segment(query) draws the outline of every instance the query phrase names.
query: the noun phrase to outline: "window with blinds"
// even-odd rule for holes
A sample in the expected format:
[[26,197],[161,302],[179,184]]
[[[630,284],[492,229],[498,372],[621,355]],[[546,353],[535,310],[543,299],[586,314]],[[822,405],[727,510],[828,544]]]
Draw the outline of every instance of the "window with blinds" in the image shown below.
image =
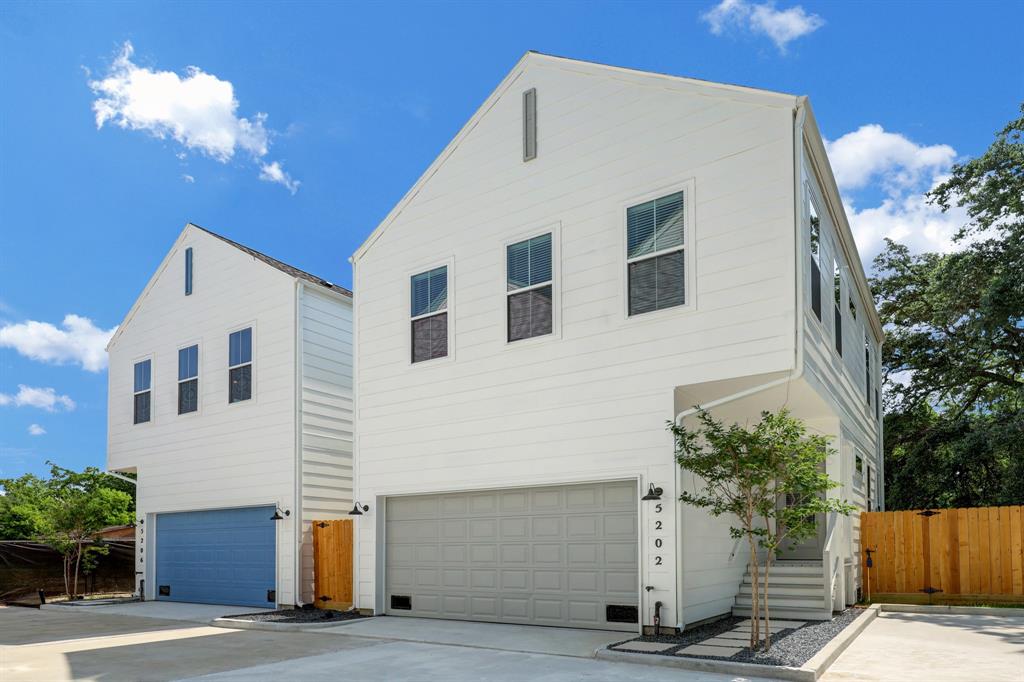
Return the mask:
[[443,266],[411,277],[411,358],[414,363],[448,356],[448,277],[447,266]]
[[197,411],[198,407],[198,345],[194,345],[178,350],[178,415],[185,414]]
[[821,243],[820,224],[820,218],[808,190],[807,203],[809,221],[811,296],[811,307],[817,318],[821,321],[821,281],[820,258]]
[[680,192],[627,208],[627,254],[629,315],[636,315],[685,304],[685,255],[684,192]]
[[548,233],[507,246],[507,334],[509,342],[550,334],[553,328],[553,301],[552,234]]

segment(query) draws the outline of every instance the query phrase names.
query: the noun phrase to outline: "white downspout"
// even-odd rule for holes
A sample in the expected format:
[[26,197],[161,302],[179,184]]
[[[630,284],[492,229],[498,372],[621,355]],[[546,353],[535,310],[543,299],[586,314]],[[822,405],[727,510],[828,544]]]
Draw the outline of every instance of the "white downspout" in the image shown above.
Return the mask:
[[301,280],[295,279],[294,340],[295,365],[294,416],[293,420],[294,440],[295,471],[293,527],[293,548],[294,558],[293,565],[294,577],[293,581],[294,603],[299,607],[303,606],[302,595],[302,544],[304,527],[303,489],[302,480],[303,473],[302,464],[302,399],[303,365],[302,307],[304,300],[304,285]]
[[[794,245],[793,251],[795,280],[794,284],[795,306],[795,367],[787,376],[739,391],[696,407],[685,409],[675,416],[675,425],[681,425],[684,419],[696,413],[701,409],[708,410],[764,391],[800,379],[804,372],[804,261],[801,256],[803,196],[802,178],[803,172],[803,128],[806,117],[805,96],[797,97],[794,112],[793,145]],[[684,593],[683,549],[683,505],[676,503],[676,514],[677,541],[676,546],[677,604],[677,629],[681,632],[684,627],[683,613]],[[678,495],[683,486],[682,469],[676,466],[676,490]]]

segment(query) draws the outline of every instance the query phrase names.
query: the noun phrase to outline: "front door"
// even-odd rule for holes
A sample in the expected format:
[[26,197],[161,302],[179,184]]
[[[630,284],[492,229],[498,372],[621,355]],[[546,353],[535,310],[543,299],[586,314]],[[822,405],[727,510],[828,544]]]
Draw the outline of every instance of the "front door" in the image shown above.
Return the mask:
[[[784,538],[780,551],[777,556],[777,560],[783,561],[787,560],[818,561],[822,560],[822,554],[825,541],[825,516],[819,513],[815,518],[816,531],[811,537],[799,542]],[[784,500],[780,500],[780,504],[791,505],[796,501],[793,493],[787,493]]]

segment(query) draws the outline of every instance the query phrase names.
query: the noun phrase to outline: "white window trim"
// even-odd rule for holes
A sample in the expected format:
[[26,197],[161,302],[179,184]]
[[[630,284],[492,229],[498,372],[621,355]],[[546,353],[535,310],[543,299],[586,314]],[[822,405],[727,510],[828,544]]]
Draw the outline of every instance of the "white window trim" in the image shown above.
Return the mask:
[[[561,266],[561,222],[557,221],[519,232],[504,241],[501,248],[501,265],[503,276],[500,283],[502,294],[502,331],[505,348],[521,348],[561,339],[561,284],[560,280]],[[507,286],[508,273],[507,250],[509,246],[549,233],[552,235],[552,276],[550,281],[539,284],[508,291]],[[513,341],[509,341],[508,314],[508,299],[512,295],[549,285],[552,287],[552,331],[546,334]]]
[[[255,320],[228,328],[224,334],[227,351],[225,356],[229,363],[224,378],[226,382],[226,404],[230,407],[252,404],[256,404],[257,396],[257,378],[255,370],[255,366],[257,359],[257,325]],[[230,370],[247,364],[253,367],[250,376],[251,394],[249,399],[232,402],[230,398]],[[249,362],[235,365],[230,365],[230,336],[235,332],[241,331],[247,328],[251,328],[251,357]]]
[[[132,390],[131,415],[132,427],[142,427],[154,423],[155,419],[155,392],[154,388],[155,378],[155,354],[148,354],[132,359],[131,364]],[[134,374],[136,365],[147,360],[150,362],[150,388],[146,391],[134,391]],[[135,396],[146,392],[150,392],[150,414],[148,421],[135,423]]]
[[[197,358],[196,375],[194,378],[197,382],[197,405],[196,410],[183,414],[178,412],[179,404],[178,394],[180,384],[193,379],[177,379],[175,383],[175,414],[177,417],[186,418],[198,415],[202,409],[202,384],[201,380],[202,370],[201,371],[203,353],[202,349],[203,345],[200,340],[194,340],[182,344],[177,347],[175,355],[175,363],[180,362],[179,357],[180,350],[193,346],[197,346]],[[178,372],[178,367],[176,363],[176,377]]]
[[[453,362],[455,356],[454,337],[454,322],[455,294],[454,290],[455,258],[453,254],[442,260],[435,260],[429,261],[425,264],[407,271],[404,277],[404,302],[403,306],[405,323],[405,361],[409,367],[431,366],[443,362]],[[443,357],[413,362],[412,357],[412,321],[422,319],[443,313],[447,313],[447,354]],[[417,316],[412,316],[410,307],[412,292],[412,277],[438,268],[447,266],[447,297],[444,310],[435,311]]]
[[[622,318],[632,324],[661,319],[666,316],[691,313],[697,309],[696,272],[695,185],[695,179],[690,177],[642,194],[632,196],[620,202],[619,232],[620,256],[622,260],[620,292],[622,296]],[[629,308],[629,264],[680,250],[684,252],[685,281],[684,304],[649,312],[630,315]],[[682,191],[684,195],[684,239],[682,247],[674,247],[632,258],[628,258],[628,208],[675,193]]]

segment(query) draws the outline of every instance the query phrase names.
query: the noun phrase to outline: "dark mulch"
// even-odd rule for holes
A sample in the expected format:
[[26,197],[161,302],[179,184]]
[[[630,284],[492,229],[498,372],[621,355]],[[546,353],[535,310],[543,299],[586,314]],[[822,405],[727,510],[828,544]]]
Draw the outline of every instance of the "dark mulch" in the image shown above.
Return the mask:
[[[810,621],[801,628],[772,630],[772,646],[768,652],[753,651],[746,647],[731,657],[700,656],[695,658],[736,661],[765,665],[799,667],[811,658],[864,611],[859,607],[851,607],[827,621]],[[738,617],[729,617],[686,630],[678,635],[642,636],[611,645],[607,648],[630,651],[627,642],[640,641],[671,643],[676,646],[658,652],[634,652],[650,655],[673,656],[682,648],[706,640],[733,629],[741,622],[750,619]]]
[[319,623],[331,621],[343,621],[371,617],[361,614],[357,611],[341,611],[325,609],[282,609],[273,611],[225,616],[225,618],[264,622],[304,624],[302,623]]

